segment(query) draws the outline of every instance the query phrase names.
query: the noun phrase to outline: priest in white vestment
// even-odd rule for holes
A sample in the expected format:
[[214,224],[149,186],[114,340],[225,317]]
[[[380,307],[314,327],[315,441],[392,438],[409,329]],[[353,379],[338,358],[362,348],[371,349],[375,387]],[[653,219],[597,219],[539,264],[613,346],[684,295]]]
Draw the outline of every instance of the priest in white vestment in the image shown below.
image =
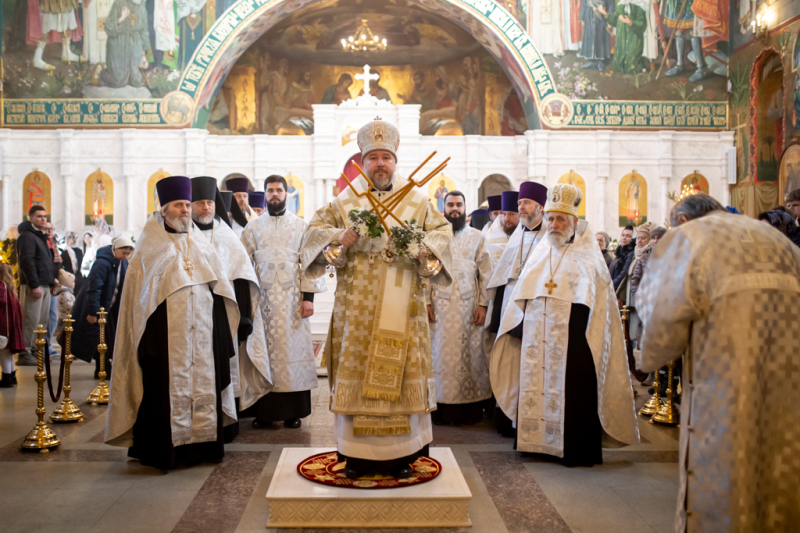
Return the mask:
[[458,191],[451,191],[445,196],[444,215],[452,226],[454,235],[451,244],[453,283],[445,287],[431,287],[431,303],[428,307],[437,395],[437,409],[431,414],[434,424],[466,422],[472,424],[480,422],[487,406],[487,400],[491,400],[491,389],[487,365],[482,343],[483,326],[486,318],[488,300],[486,287],[492,270],[492,263],[485,245],[485,237],[476,229],[466,226],[466,209],[464,195]]
[[[639,436],[621,321],[609,273],[592,232],[585,221],[579,221],[577,216],[582,194],[576,186],[558,183],[549,191],[546,212],[547,235],[530,257],[510,297],[510,303],[504,314],[490,363],[492,387],[499,406],[517,426],[516,450],[558,456],[566,466],[590,466],[602,463],[602,430],[618,440],[629,444],[638,443]],[[512,332],[521,326],[521,341],[512,342]]]
[[300,268],[300,248],[308,223],[286,209],[287,184],[283,176],[271,175],[264,182],[268,200],[266,213],[247,224],[242,236],[242,241],[255,267],[261,286],[261,310],[272,375],[273,390],[248,410],[241,413],[243,417],[254,416],[253,427],[262,428],[281,420],[286,428],[300,428],[302,419],[311,414],[311,390],[318,386],[310,322],[314,310],[313,301],[315,293],[326,292],[325,278],[311,279]]
[[728,213],[720,203],[704,193],[686,197],[674,206],[669,218],[672,227],[653,249],[637,294],[637,308],[643,324],[641,368],[649,372],[683,356],[680,438],[680,475],[675,532],[796,532],[800,521],[800,387],[800,357],[797,340],[800,324],[797,303],[800,298],[800,250],[779,231],[750,217]]
[[482,232],[486,237],[486,243],[492,262],[495,267],[499,262],[503,252],[508,243],[509,237],[516,228],[516,225],[506,227],[502,209],[502,195],[488,197],[490,221]]
[[235,356],[233,341],[240,320],[235,294],[219,256],[191,219],[191,183],[188,177],[171,176],[156,183],[162,209],[149,217],[130,262],[124,286],[115,341],[115,351],[105,437],[105,443],[130,448],[128,455],[139,459],[142,464],[164,469],[204,461],[220,461],[224,455],[223,426],[237,420],[229,360]]
[[[366,196],[359,198],[349,186],[327,206],[319,210],[311,222],[305,239],[301,258],[308,277],[325,275],[325,256],[337,267],[338,281],[332,322],[325,350],[331,393],[331,409],[336,414],[334,426],[338,452],[347,460],[346,475],[356,477],[369,470],[393,471],[398,478],[411,475],[410,465],[421,455],[425,455],[432,439],[431,410],[436,408],[436,390],[425,302],[425,284],[450,284],[450,245],[452,230],[445,218],[432,206],[425,191],[415,188],[392,210],[401,221],[414,221],[426,233],[416,259],[395,256],[389,263],[380,256],[388,240],[385,234],[378,238],[359,237],[348,218],[350,210],[372,208]],[[399,133],[395,126],[377,119],[362,127],[357,134],[366,173],[374,183],[373,194],[384,203],[408,182],[395,174]],[[361,176],[353,183],[361,194],[369,187],[367,181]],[[386,222],[391,226],[398,225],[391,217]]]
[[[239,310],[240,319],[234,344],[237,356],[230,360],[231,380],[238,411],[248,408],[272,389],[269,361],[260,307],[261,294],[259,282],[246,250],[240,240],[232,230],[214,177],[203,176],[192,178],[192,219],[218,254],[227,278],[233,286]],[[225,427],[225,441],[230,442],[238,434],[239,426],[238,422]]]

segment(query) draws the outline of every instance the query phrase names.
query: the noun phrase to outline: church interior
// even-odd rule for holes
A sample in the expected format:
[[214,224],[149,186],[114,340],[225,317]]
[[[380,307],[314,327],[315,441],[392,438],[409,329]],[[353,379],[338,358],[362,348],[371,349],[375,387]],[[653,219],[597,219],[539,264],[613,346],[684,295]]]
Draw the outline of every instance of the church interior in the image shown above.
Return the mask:
[[[708,531],[687,502],[687,439],[694,427],[685,411],[695,385],[687,379],[688,353],[709,348],[696,338],[669,363],[641,372],[648,327],[626,289],[618,290],[613,265],[601,275],[621,307],[605,310],[624,343],[605,342],[623,361],[639,442],[624,442],[603,430],[599,464],[567,467],[558,454],[519,451],[522,420],[508,420],[489,376],[493,346],[485,341],[493,313],[462,327],[480,327],[484,381],[492,384],[478,420],[432,421],[429,466],[418,466],[418,486],[361,479],[345,487],[344,471],[313,481],[298,460],[326,452],[342,467],[340,398],[335,353],[341,346],[342,295],[359,285],[350,272],[361,255],[387,270],[385,255],[349,252],[347,266],[325,252],[310,258],[326,266],[319,289],[293,288],[298,305],[266,303],[283,279],[280,272],[264,282],[258,254],[245,241],[254,223],[246,202],[273,218],[269,186],[283,179],[285,212],[310,228],[350,192],[370,205],[386,228],[392,205],[381,193],[419,195],[421,208],[447,222],[453,193],[491,251],[492,230],[502,238],[492,268],[515,238],[502,222],[518,211],[521,227],[530,183],[547,191],[578,190],[573,226],[598,235],[607,265],[658,229],[664,240],[679,230],[676,207],[695,194],[749,220],[766,222],[800,247],[800,1],[778,0],[86,0],[3,1],[0,11],[0,355],[6,358],[0,396],[0,532],[86,532],[413,531],[598,533]],[[212,177],[218,190],[204,200],[220,205],[223,191],[235,193],[221,217],[243,242],[254,293],[252,330],[273,314],[303,323],[315,374],[304,398],[309,414],[260,425],[237,395],[238,434],[224,445],[224,457],[163,469],[148,465],[110,441],[109,384],[132,378],[103,355],[128,343],[141,359],[141,333],[104,325],[91,341],[89,363],[73,357],[64,317],[85,321],[63,292],[79,300],[107,256],[117,275],[94,283],[95,292],[124,307],[134,263],[155,219],[164,224],[173,193],[166,185],[175,176]],[[27,311],[23,232],[43,231],[33,217],[42,212],[52,232],[45,239],[56,264],[43,331]],[[371,143],[399,134],[391,154],[407,189],[356,188],[369,164],[360,131],[380,121]],[[756,504],[758,521],[731,524],[726,514],[714,515],[719,531],[798,531],[800,496],[787,497],[796,510],[778,518]],[[149,328],[155,304],[190,315],[191,301],[177,308],[155,287],[136,296],[151,314],[130,313]],[[426,324],[422,349],[437,358],[435,322],[412,300],[409,322]],[[737,288],[763,283],[800,293],[800,281],[741,272]],[[209,281],[200,265],[193,279],[188,248],[167,271],[183,276],[187,288]],[[271,326],[264,331],[271,395],[278,394],[275,361],[285,346],[271,338]],[[767,338],[790,322],[753,320],[746,338]],[[800,366],[796,350],[780,347],[788,382]],[[13,350],[11,302],[20,301],[18,338],[32,338]],[[295,271],[309,268],[302,251],[280,242]],[[437,288],[418,271],[428,311],[434,313]],[[214,329],[225,310],[220,289],[213,294]],[[762,376],[754,366],[735,367],[742,382]],[[774,467],[800,480],[797,453],[793,462]],[[714,438],[730,449],[737,440],[720,428]],[[747,230],[757,262],[771,262]],[[516,244],[536,257],[538,239],[528,248],[522,234]],[[608,365],[595,360],[600,391]],[[176,398],[164,396],[167,428]],[[687,337],[705,329],[675,328],[675,337]],[[241,287],[232,276],[228,291],[239,300]],[[424,396],[442,392],[431,376]],[[622,260],[620,271],[628,280],[635,266]],[[541,430],[556,439],[563,428],[556,424]],[[689,263],[674,268],[694,283]],[[549,283],[559,267],[549,255]],[[247,350],[233,340],[234,360]],[[279,243],[283,233],[254,243]],[[152,389],[136,385],[138,401]],[[527,256],[516,258],[521,277]],[[314,314],[299,314],[309,300]],[[134,255],[120,259],[118,245]]]

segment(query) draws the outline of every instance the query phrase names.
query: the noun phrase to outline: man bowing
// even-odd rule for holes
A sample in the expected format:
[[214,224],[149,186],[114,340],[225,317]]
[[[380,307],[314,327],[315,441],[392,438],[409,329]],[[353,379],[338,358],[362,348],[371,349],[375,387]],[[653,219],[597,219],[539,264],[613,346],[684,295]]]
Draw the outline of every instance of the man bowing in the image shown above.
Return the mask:
[[217,254],[193,223],[191,217],[192,192],[189,177],[173,176],[161,180],[156,185],[162,209],[149,217],[130,262],[123,291],[115,344],[115,353],[105,437],[106,444],[129,447],[128,455],[139,459],[142,464],[164,469],[175,468],[177,464],[220,460],[223,456],[223,426],[236,421],[234,394],[231,386],[230,359],[235,356],[233,341],[239,322],[235,293]]
[[[602,463],[601,430],[622,442],[637,443],[639,438],[621,322],[609,273],[591,230],[585,221],[578,221],[577,214],[582,195],[578,188],[568,184],[556,184],[550,192],[547,207],[547,236],[533,252],[511,294],[509,306],[505,311],[490,363],[492,387],[499,406],[511,420],[516,421],[518,451],[550,454],[562,458],[566,466],[589,466]],[[522,325],[521,349],[509,349],[510,332]]]

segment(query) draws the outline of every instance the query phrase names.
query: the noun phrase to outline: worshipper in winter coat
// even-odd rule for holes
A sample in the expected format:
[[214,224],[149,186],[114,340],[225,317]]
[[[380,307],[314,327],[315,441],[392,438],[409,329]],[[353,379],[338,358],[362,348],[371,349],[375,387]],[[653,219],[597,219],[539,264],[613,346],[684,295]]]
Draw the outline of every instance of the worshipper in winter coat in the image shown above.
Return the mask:
[[[628,225],[622,230],[618,246],[615,251],[615,258],[609,266],[609,272],[613,281],[619,273],[625,271],[625,265],[629,257],[633,254],[636,244],[633,239],[634,233],[633,226]],[[614,283],[615,290],[619,285],[615,280]]]
[[602,252],[606,265],[609,266],[613,262],[614,258],[608,250],[611,240],[609,234],[603,231],[599,231],[595,236],[598,244]]
[[765,222],[777,229],[796,245],[800,247],[800,228],[797,227],[791,215],[785,211],[776,209],[758,214],[758,220]]
[[[630,280],[630,300],[629,305],[636,306],[636,295],[640,283],[644,274],[647,263],[654,247],[667,231],[665,227],[658,227],[650,232],[650,247],[642,255],[635,265]],[[635,338],[638,338],[638,334]]]
[[639,313],[644,324],[640,367],[649,372],[683,356],[682,392],[684,396],[680,413],[680,473],[674,531],[692,533],[711,532],[727,533],[760,531],[783,532],[797,531],[800,512],[800,441],[796,436],[800,423],[800,387],[800,355],[797,350],[797,333],[800,329],[800,315],[794,312],[800,293],[800,251],[778,232],[749,217],[729,215],[721,204],[706,194],[694,194],[679,201],[670,213],[671,228],[651,254],[637,297]]
[[26,351],[22,333],[22,316],[21,307],[17,297],[17,290],[15,285],[11,266],[6,263],[0,263],[0,334],[5,340],[0,339],[0,367],[2,374],[0,381],[0,388],[10,388],[17,384],[13,357],[15,353]]
[[614,286],[616,291],[619,302],[623,305],[632,304],[630,297],[630,277],[637,262],[650,247],[650,234],[651,222],[646,222],[637,227],[636,239],[634,240],[635,246],[632,253],[627,256],[622,268],[619,268],[613,277]]
[[99,371],[99,359],[97,351],[99,335],[98,313],[102,307],[109,313],[107,317],[105,341],[109,348],[106,354],[106,372],[109,376],[111,372],[110,361],[113,356],[113,347],[117,320],[125,276],[128,266],[127,258],[133,253],[133,243],[128,237],[117,237],[110,246],[98,248],[96,260],[84,284],[83,290],[78,294],[74,307],[73,317],[76,321],[73,334],[72,351],[74,356],[87,362],[96,361],[95,379]]

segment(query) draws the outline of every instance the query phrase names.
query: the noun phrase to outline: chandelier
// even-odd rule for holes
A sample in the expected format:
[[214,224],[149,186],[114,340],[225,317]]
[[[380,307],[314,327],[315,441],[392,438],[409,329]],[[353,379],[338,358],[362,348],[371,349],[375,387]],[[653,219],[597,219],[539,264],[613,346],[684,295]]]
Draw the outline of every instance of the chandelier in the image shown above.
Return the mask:
[[385,50],[387,46],[387,42],[385,38],[381,40],[378,35],[374,35],[368,26],[367,19],[361,19],[361,22],[357,28],[354,35],[349,36],[349,38],[341,40],[343,50],[352,52],[363,51],[367,51],[372,52]]

